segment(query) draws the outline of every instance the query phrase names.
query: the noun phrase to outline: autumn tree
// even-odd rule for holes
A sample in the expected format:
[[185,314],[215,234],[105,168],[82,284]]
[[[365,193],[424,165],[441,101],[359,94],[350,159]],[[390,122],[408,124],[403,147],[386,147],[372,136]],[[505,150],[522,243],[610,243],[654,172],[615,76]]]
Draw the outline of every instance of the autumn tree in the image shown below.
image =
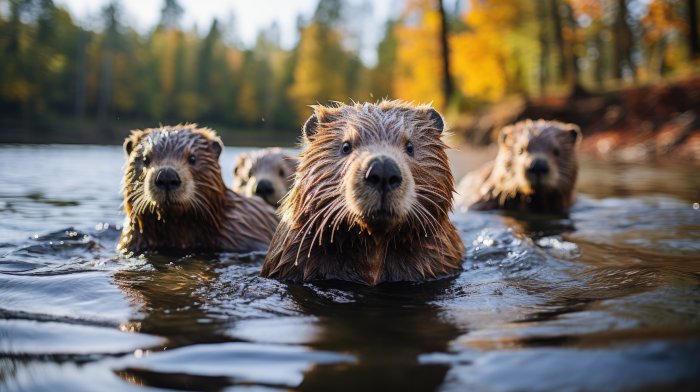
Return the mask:
[[301,120],[308,112],[307,105],[318,103],[327,103],[331,101],[346,101],[350,96],[350,86],[348,82],[358,68],[353,66],[353,62],[357,58],[357,54],[349,52],[344,48],[341,32],[339,28],[343,9],[341,0],[321,0],[310,23],[302,29],[294,72],[294,81],[290,89],[290,96],[294,101],[297,114]]
[[395,97],[417,102],[432,102],[437,108],[444,108],[446,104],[443,88],[443,71],[441,46],[439,40],[441,24],[440,16],[433,0],[408,0],[396,25],[394,32],[397,40],[396,63],[392,90]]

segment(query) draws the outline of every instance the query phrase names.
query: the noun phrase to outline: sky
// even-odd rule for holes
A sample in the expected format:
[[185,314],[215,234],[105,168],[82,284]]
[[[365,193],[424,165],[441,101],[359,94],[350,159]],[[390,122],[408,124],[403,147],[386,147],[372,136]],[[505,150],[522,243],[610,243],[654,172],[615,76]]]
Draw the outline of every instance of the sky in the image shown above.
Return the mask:
[[[298,38],[296,31],[297,16],[301,14],[308,20],[316,8],[318,0],[179,0],[184,9],[183,28],[190,29],[195,25],[200,33],[205,34],[215,17],[222,23],[229,23],[232,19],[235,23],[233,30],[236,36],[245,46],[252,46],[259,30],[266,28],[275,20],[281,29],[281,45],[286,48],[292,47]],[[385,22],[389,16],[394,14],[399,0],[348,0],[351,5],[357,7],[369,4],[373,9],[367,20],[363,20],[363,33],[360,54],[365,63],[372,66],[376,61],[376,46],[383,36]],[[121,0],[124,15],[130,25],[142,33],[148,32],[158,23],[164,0]],[[100,28],[99,24],[95,25],[101,10],[110,0],[55,0],[55,4],[65,6],[75,18],[78,23],[89,28]]]

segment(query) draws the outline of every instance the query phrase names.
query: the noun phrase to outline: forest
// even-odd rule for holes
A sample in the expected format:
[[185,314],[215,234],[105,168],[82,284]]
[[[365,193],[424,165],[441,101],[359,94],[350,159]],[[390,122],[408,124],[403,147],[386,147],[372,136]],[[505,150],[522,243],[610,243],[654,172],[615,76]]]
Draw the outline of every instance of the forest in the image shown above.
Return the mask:
[[115,141],[102,131],[134,124],[141,127],[160,123],[197,122],[235,132],[239,130],[294,135],[310,111],[307,105],[332,101],[375,101],[384,97],[432,103],[454,119],[516,96],[526,99],[579,92],[600,93],[683,78],[697,73],[700,42],[697,0],[539,0],[526,2],[515,0],[404,0],[385,25],[384,35],[377,47],[377,64],[367,64],[360,58],[357,37],[362,28],[360,5],[340,0],[320,0],[313,15],[298,16],[296,44],[290,49],[280,46],[280,28],[274,23],[259,32],[254,45],[244,45],[234,38],[235,27],[214,19],[204,34],[182,28],[183,6],[176,0],[164,0],[159,23],[146,33],[139,32],[126,20],[120,1],[112,1],[101,12],[98,29],[79,25],[68,11],[49,0],[0,0],[0,128],[11,129],[81,128],[100,136],[93,140]]

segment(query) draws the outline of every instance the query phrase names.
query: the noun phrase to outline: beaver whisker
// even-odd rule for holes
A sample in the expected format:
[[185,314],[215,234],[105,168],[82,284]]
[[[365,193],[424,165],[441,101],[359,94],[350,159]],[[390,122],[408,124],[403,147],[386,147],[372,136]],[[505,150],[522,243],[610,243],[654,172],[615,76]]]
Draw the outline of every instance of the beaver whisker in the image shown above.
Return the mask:
[[[333,243],[334,241],[334,237],[336,230],[337,232],[337,227],[341,222],[346,221],[347,223],[347,218],[351,215],[350,211],[344,208],[341,212],[337,215],[332,223],[332,229],[330,242]],[[350,228],[353,225],[349,225]]]
[[447,197],[429,189],[426,187],[417,186],[416,189],[416,193],[422,195],[420,196],[425,196],[425,194],[429,194],[430,195],[441,199],[446,202],[451,202],[451,198]]
[[[303,235],[301,238],[300,244],[303,245],[307,236],[312,228],[313,228],[316,221],[322,214],[332,206],[332,204],[329,204],[318,211],[312,215],[311,219],[300,229],[298,235],[294,239],[296,241],[303,231]],[[295,264],[297,264],[299,256],[301,251],[301,246],[295,259]],[[309,255],[307,255],[307,259],[310,255],[310,251],[313,246],[313,239],[309,246]],[[306,229],[304,232],[304,227]]]
[[437,222],[436,218],[425,209],[425,207],[419,204],[416,204],[415,210],[425,221],[428,226],[431,230],[430,231],[431,236],[436,237],[439,231],[438,226],[439,228],[439,222]]
[[444,211],[443,207],[439,205],[439,204],[429,197],[421,193],[417,192],[416,191],[416,196],[421,199],[425,201],[430,203],[438,209],[436,210],[442,213],[447,214],[447,211]]
[[311,240],[307,256],[308,259],[311,255],[311,252],[314,246],[317,236],[319,239],[318,247],[322,245],[322,233],[324,232],[325,226],[325,222],[327,222],[329,216],[335,213],[340,207],[336,207],[330,211],[327,215],[328,215],[326,218],[320,225],[316,226],[316,230]]
[[[421,212],[418,209],[420,205],[415,202],[412,205],[408,216],[413,225],[415,221],[419,225],[422,231],[426,238],[428,235],[428,227],[426,227],[421,218],[422,218]],[[421,236],[419,232],[419,241]]]
[[338,201],[340,200],[336,199],[330,202],[335,206],[330,212],[326,214],[326,217],[317,228],[317,233],[316,233],[312,242],[316,240],[314,239],[320,230],[319,242],[319,246],[322,244],[323,234],[325,228],[328,221],[338,213],[341,208],[343,208],[343,204]]

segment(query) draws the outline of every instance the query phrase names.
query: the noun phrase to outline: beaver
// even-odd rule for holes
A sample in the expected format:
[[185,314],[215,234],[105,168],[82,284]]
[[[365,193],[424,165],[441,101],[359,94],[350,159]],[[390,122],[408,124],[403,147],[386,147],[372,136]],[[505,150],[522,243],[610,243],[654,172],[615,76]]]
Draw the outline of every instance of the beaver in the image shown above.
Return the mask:
[[294,173],[296,169],[296,158],[286,153],[279,148],[269,148],[248,154],[239,154],[234,170],[234,177],[233,190],[248,196],[258,196],[262,198],[273,207],[278,207],[282,198],[292,186]]
[[223,148],[222,143],[214,131],[189,124],[132,131],[123,145],[127,158],[122,182],[123,204],[126,219],[118,245],[120,252],[169,251],[223,251],[244,252],[267,249],[278,220],[274,210],[259,198],[249,198],[238,194],[227,188],[223,181],[218,160]]
[[525,213],[566,214],[573,202],[573,189],[576,181],[578,168],[576,151],[581,139],[581,131],[577,125],[555,121],[525,120],[503,128],[499,135],[499,148],[496,159],[464,177],[458,187],[457,205],[463,208],[481,210],[500,209]]
[[452,208],[454,182],[442,138],[444,123],[440,113],[428,106],[415,106],[399,101],[383,101],[378,103],[356,103],[352,105],[317,106],[302,128],[302,149],[293,187],[283,201],[279,211],[281,218],[262,268],[262,276],[295,282],[332,279],[349,281],[373,286],[383,282],[421,281],[454,275],[460,271],[464,247],[456,229],[447,216]]

